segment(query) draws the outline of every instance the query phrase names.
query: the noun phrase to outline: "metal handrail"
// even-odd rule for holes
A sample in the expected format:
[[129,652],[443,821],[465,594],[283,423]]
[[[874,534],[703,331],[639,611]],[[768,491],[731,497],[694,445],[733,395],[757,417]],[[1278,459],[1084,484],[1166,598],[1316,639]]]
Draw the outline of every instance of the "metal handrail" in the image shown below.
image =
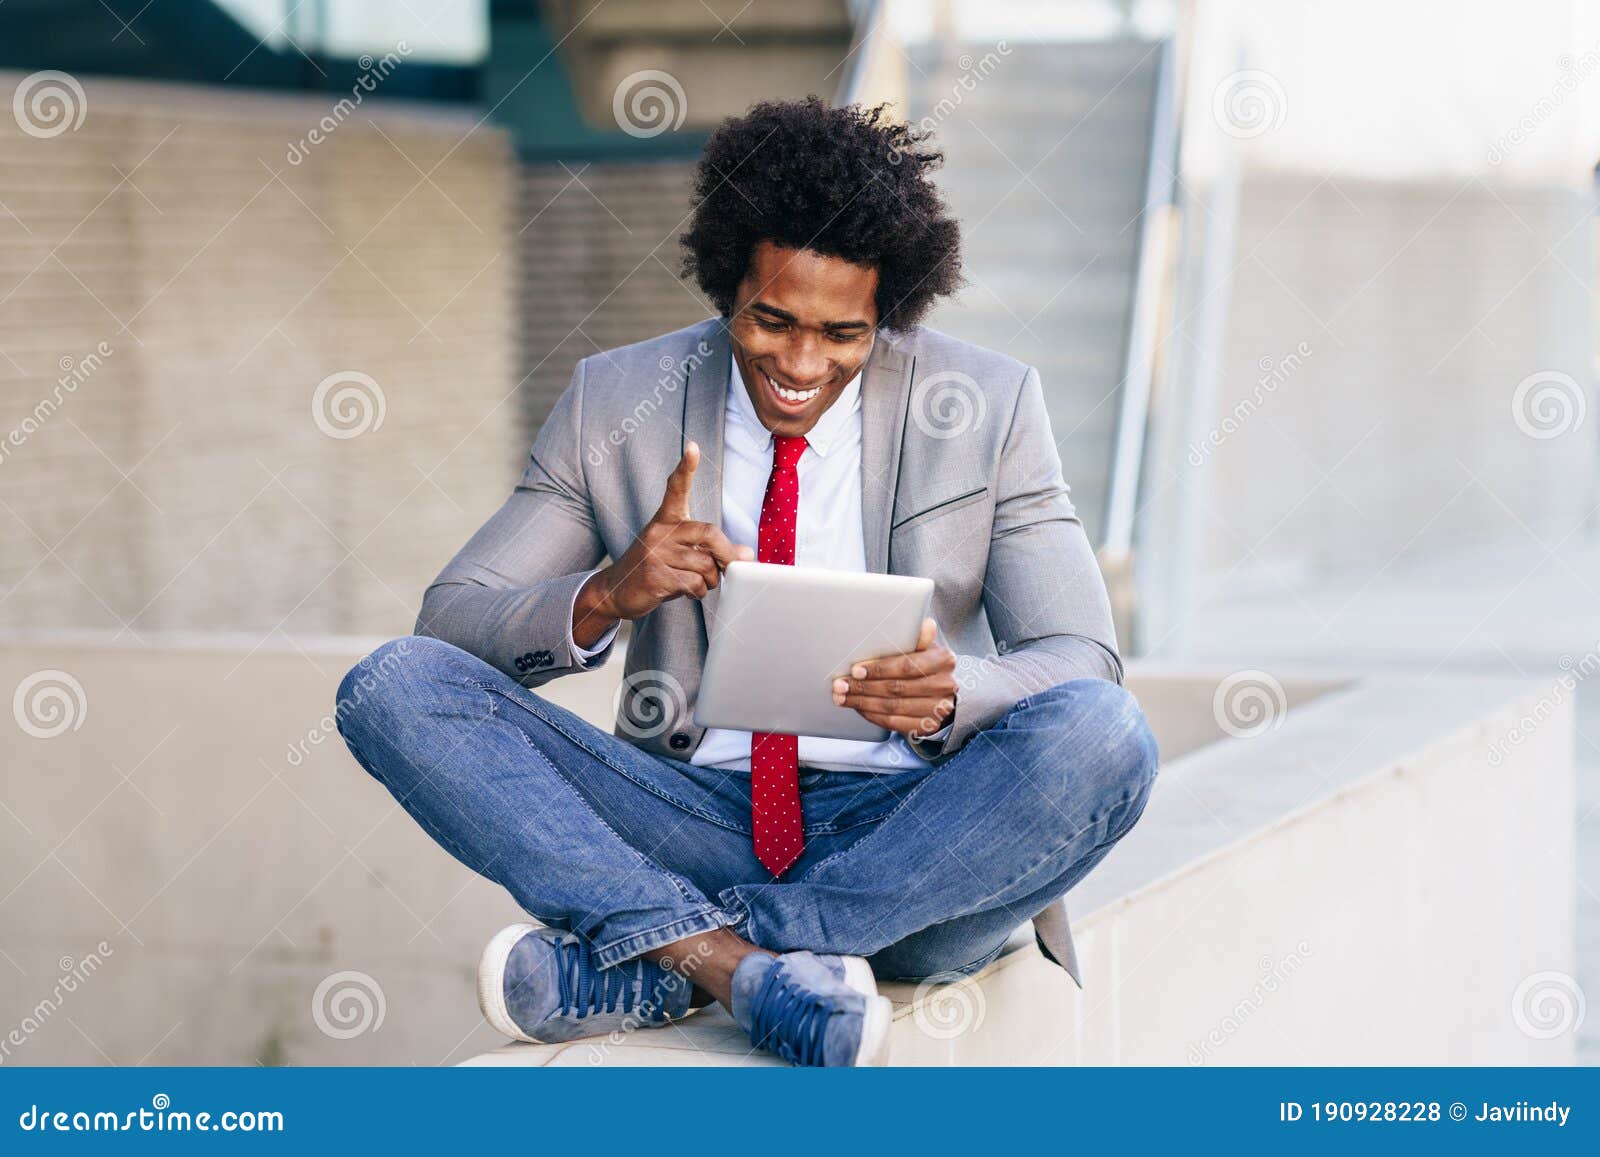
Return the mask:
[[1121,559],[1131,553],[1149,410],[1161,340],[1159,329],[1166,289],[1166,247],[1164,243],[1169,211],[1175,204],[1180,111],[1175,40],[1170,39],[1161,46],[1140,230],[1136,248],[1134,297],[1123,364],[1122,395],[1108,489],[1102,551],[1112,559]]
[[883,7],[881,0],[848,0],[848,6],[851,10],[852,28],[851,46],[846,58],[846,64],[835,97],[835,105],[839,107],[858,102],[867,72],[867,60],[881,23],[880,14]]

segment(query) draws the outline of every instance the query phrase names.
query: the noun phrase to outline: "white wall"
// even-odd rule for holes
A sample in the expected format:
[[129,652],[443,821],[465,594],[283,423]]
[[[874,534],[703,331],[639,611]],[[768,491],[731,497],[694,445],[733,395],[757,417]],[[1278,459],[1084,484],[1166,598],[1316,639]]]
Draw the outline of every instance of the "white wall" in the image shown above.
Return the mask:
[[1591,168],[1600,151],[1593,96],[1600,85],[1600,32],[1577,5],[1368,4],[1340,7],[1213,0],[1196,4],[1183,153],[1183,264],[1145,496],[1140,572],[1145,611],[1140,646],[1183,655],[1187,630],[1216,604],[1336,575],[1357,583],[1405,560],[1538,539],[1554,543],[1583,526],[1597,500],[1594,270],[1598,255]]

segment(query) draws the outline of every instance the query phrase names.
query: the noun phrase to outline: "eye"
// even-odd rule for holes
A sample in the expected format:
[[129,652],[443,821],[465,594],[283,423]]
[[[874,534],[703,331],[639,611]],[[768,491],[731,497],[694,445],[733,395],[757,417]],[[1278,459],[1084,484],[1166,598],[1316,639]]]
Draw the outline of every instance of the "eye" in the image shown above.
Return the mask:
[[758,317],[755,319],[757,326],[767,332],[782,332],[786,327],[785,323],[766,318]]
[[829,340],[839,344],[848,344],[860,341],[864,334],[852,333],[830,332],[828,335]]

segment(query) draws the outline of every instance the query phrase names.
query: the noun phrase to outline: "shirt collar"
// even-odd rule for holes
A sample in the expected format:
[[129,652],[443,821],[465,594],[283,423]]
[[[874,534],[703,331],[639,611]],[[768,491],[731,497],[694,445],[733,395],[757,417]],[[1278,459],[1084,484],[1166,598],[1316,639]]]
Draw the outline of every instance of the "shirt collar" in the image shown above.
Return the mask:
[[[840,442],[852,422],[858,422],[861,406],[861,370],[847,384],[838,399],[821,415],[816,424],[806,435],[808,447],[824,457]],[[760,420],[745,386],[736,356],[730,352],[730,367],[727,407],[746,429],[749,435],[762,450],[771,451],[772,435]]]

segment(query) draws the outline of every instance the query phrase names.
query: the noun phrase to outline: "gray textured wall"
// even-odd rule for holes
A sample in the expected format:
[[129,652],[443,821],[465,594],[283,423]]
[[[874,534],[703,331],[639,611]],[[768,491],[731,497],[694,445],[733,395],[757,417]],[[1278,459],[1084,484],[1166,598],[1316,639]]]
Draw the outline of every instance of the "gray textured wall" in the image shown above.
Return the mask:
[[[527,446],[526,418],[516,403],[514,166],[502,137],[473,118],[369,102],[308,148],[305,136],[333,107],[333,100],[255,96],[85,79],[81,126],[50,137],[29,136],[11,116],[0,117],[0,439],[0,629],[100,629],[139,639],[152,631],[392,633],[409,625],[423,585],[509,486]],[[342,426],[328,392],[320,425],[312,408],[319,382],[346,370],[368,375],[382,394],[383,422],[352,438],[329,436],[362,424],[359,403]],[[112,351],[72,389],[58,384],[103,348]],[[22,78],[5,74],[0,89],[10,94]]]

